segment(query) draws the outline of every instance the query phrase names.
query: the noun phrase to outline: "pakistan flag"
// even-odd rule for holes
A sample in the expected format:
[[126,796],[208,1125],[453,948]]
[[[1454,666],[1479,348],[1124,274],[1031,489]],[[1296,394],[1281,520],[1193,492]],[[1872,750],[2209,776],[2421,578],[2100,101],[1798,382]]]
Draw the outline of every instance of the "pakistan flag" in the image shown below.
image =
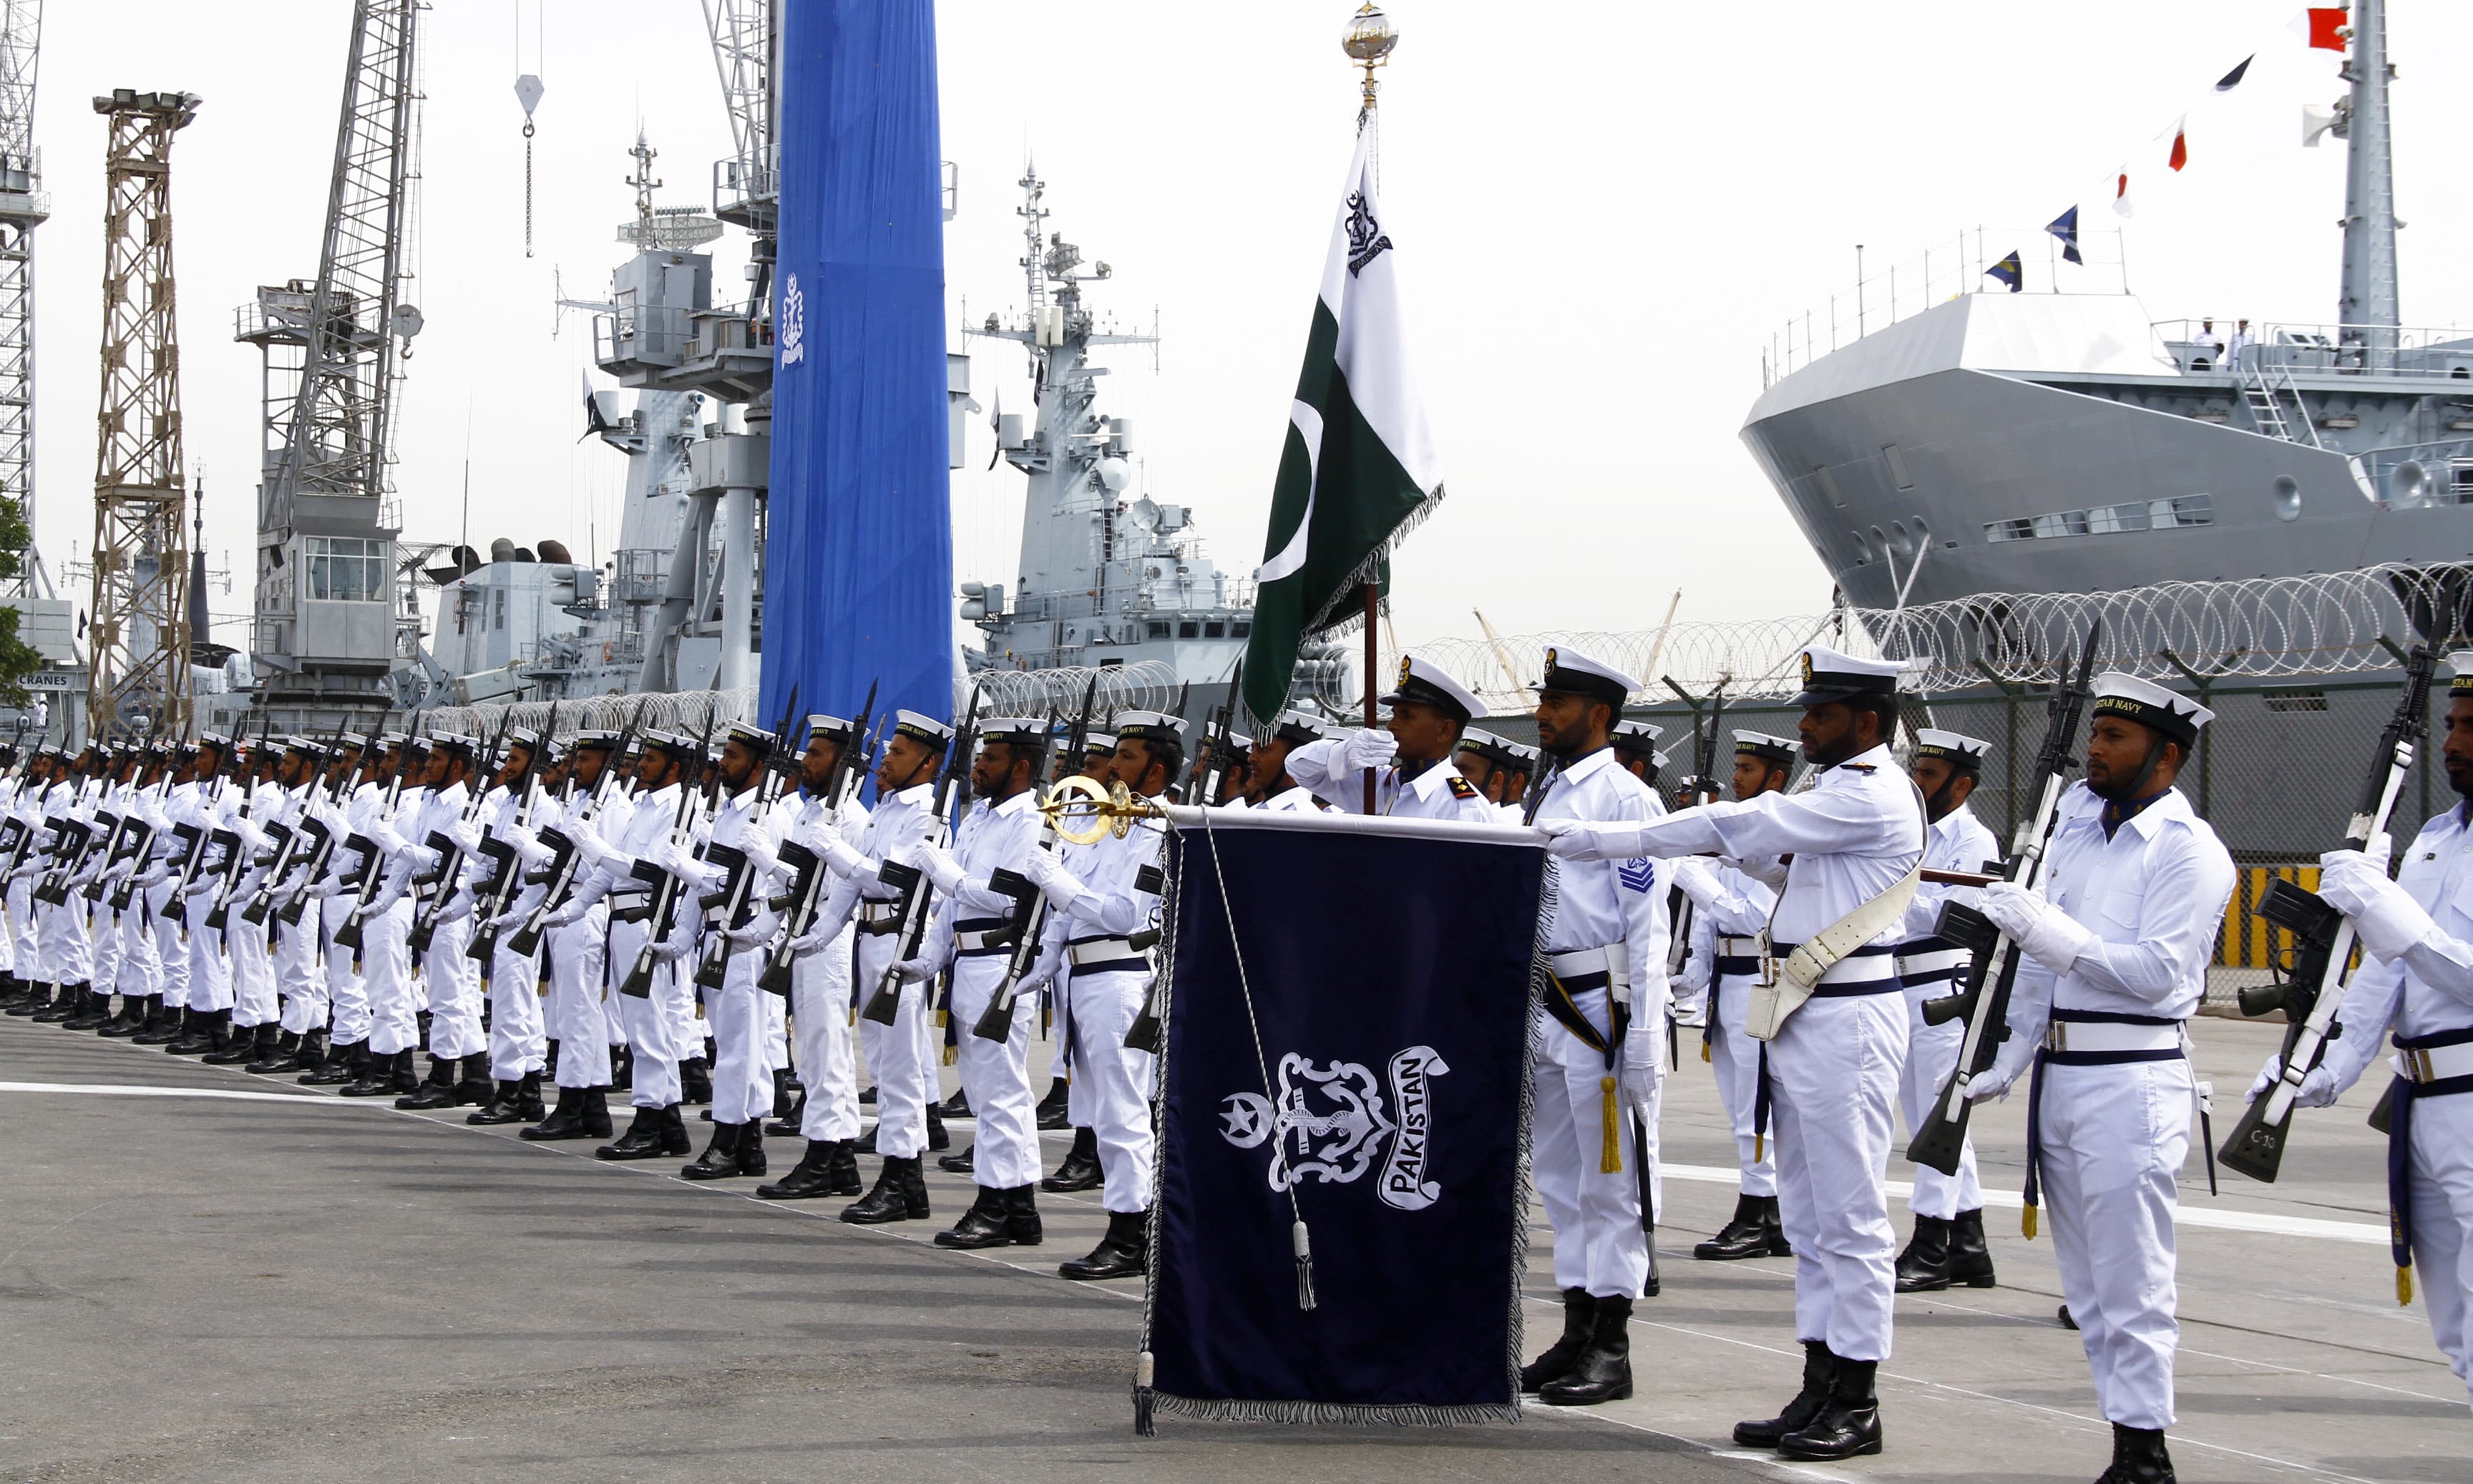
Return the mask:
[[1243,702],[1252,717],[1266,723],[1286,704],[1299,646],[1363,621],[1367,586],[1384,585],[1391,547],[1442,499],[1443,488],[1431,434],[1405,350],[1394,247],[1378,204],[1373,165],[1374,115],[1369,111],[1359,131],[1320,285],[1272,501],[1251,638],[1243,664]]

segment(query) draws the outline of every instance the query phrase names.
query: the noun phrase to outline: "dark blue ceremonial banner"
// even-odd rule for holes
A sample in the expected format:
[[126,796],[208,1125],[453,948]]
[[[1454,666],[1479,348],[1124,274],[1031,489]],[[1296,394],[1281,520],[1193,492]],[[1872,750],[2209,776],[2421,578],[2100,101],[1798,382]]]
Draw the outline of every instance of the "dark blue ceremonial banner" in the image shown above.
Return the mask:
[[[1152,1285],[1145,1325],[1149,1393],[1138,1392],[1138,1424],[1149,1411],[1284,1421],[1464,1422],[1516,1418],[1520,1277],[1526,1257],[1521,1168],[1530,1089],[1528,1025],[1544,853],[1526,833],[1370,822],[1354,817],[1213,815],[1211,826],[1179,827],[1173,840],[1174,897]],[[1291,1226],[1300,1213],[1309,1233],[1312,1309],[1302,1309]]]
[[930,0],[805,0],[782,7],[781,193],[775,295],[776,349],[760,714],[769,726],[795,683],[806,709],[852,715],[877,680],[879,715],[905,706],[944,719],[951,714],[955,638],[949,523],[940,162],[933,12]]

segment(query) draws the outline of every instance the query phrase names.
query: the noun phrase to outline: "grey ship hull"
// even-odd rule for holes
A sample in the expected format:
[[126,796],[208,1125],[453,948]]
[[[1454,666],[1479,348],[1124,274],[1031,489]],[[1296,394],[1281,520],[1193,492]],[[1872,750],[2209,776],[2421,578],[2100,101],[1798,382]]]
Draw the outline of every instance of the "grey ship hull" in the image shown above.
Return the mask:
[[2278,385],[2283,421],[2256,408],[2245,372],[2194,365],[2188,347],[2156,335],[2134,299],[1998,295],[1957,299],[1827,355],[1768,388],[1741,434],[1848,601],[1867,607],[1908,604],[1999,592],[2117,590],[2169,582],[2338,571],[2375,562],[2458,560],[2473,553],[2473,508],[2456,503],[2473,414],[2473,348],[2436,345],[2409,354],[2399,373],[2366,375],[2327,365],[2328,356],[2255,346],[2249,364]]

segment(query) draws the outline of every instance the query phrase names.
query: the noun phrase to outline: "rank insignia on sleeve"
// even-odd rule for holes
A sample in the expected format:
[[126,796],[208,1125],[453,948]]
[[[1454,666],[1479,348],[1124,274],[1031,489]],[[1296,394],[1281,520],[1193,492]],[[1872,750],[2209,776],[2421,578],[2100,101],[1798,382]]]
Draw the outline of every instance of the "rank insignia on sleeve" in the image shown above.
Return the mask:
[[1635,893],[1646,893],[1654,886],[1655,871],[1653,861],[1646,857],[1637,857],[1620,863],[1618,867],[1619,879],[1623,887]]
[[1449,779],[1448,785],[1454,798],[1465,801],[1477,797],[1477,789],[1463,777],[1454,777]]

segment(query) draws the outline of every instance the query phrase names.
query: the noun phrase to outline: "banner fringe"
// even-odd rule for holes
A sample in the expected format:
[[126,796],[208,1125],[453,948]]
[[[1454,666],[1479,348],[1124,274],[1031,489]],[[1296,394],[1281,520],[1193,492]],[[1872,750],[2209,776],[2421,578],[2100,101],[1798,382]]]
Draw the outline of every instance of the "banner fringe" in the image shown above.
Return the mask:
[[[1198,1420],[1299,1424],[1352,1424],[1447,1427],[1518,1422],[1520,1413],[1518,1403],[1450,1405],[1356,1403],[1188,1399],[1152,1389],[1147,1400],[1152,1410]],[[1144,1400],[1137,1397],[1138,1414]]]
[[[1301,635],[1327,639],[1344,637],[1359,631],[1365,618],[1361,602],[1347,601],[1362,586],[1377,580],[1398,545],[1429,519],[1445,495],[1445,486],[1437,484],[1350,573],[1337,584],[1333,592],[1319,611],[1308,617],[1300,628]],[[1388,595],[1382,594],[1382,602],[1387,612]]]

